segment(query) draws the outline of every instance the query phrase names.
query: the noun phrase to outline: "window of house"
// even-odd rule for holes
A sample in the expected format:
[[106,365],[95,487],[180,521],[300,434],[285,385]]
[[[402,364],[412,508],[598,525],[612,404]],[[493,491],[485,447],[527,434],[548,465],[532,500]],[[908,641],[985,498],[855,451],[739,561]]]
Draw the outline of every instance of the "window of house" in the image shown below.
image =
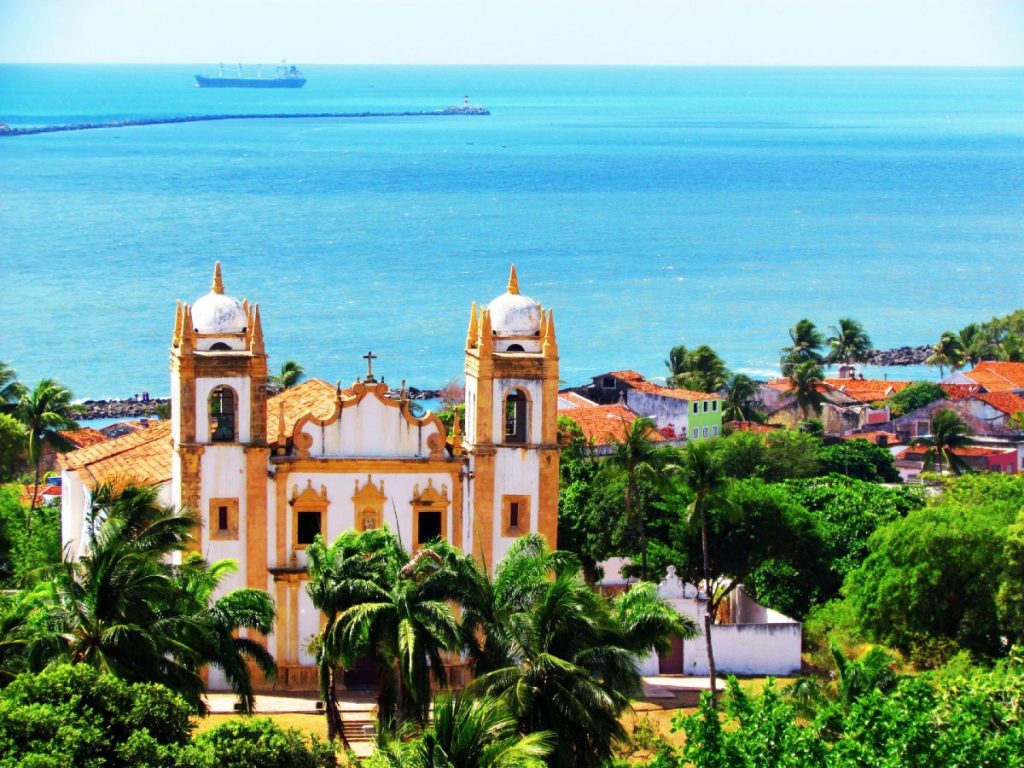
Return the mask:
[[321,533],[322,529],[322,513],[319,511],[298,511],[296,517],[296,542],[298,545],[305,546],[312,543],[317,535]]
[[502,499],[502,536],[513,537],[524,535],[530,531],[530,497],[522,495],[504,495]]
[[218,386],[211,392],[209,404],[210,436],[211,442],[236,442],[236,399],[233,390],[225,386]]
[[318,534],[327,537],[326,523],[329,504],[325,486],[321,485],[319,492],[312,487],[312,479],[307,479],[307,486],[300,494],[297,485],[293,486],[291,499],[289,501],[293,511],[292,524],[292,543],[294,549],[300,550],[312,543]]
[[703,401],[703,412],[708,412],[709,408],[709,401],[704,400],[706,401]]
[[692,406],[692,412],[695,414],[699,413],[698,412],[698,403],[694,402]]
[[210,498],[209,503],[209,509],[208,528],[211,540],[237,540],[239,536],[239,503],[237,498]]
[[712,406],[711,408],[712,412],[716,412],[718,409],[718,401],[716,400],[712,402]]
[[514,389],[509,392],[505,400],[505,424],[504,435],[506,443],[527,443],[527,424],[528,402],[526,393],[521,390]]
[[694,426],[693,431],[693,438],[696,439],[699,437],[699,428]]
[[712,429],[712,436],[717,436],[719,432],[719,430],[718,426],[713,426]]
[[616,389],[616,379],[613,377],[607,377],[602,377],[601,386],[604,389]]
[[708,427],[703,427],[702,434],[703,437],[708,437],[709,432]]
[[429,510],[420,510],[416,512],[418,517],[417,526],[417,537],[416,544],[420,546],[436,539],[442,538],[442,515],[441,511]]

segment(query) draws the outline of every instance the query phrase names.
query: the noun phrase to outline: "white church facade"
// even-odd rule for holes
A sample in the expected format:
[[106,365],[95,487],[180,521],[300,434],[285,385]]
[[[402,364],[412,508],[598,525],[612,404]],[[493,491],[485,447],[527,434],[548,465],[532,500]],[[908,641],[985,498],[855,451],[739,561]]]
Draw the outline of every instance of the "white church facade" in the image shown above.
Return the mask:
[[[449,434],[435,414],[416,416],[405,394],[395,395],[372,374],[372,356],[367,376],[345,389],[314,378],[268,398],[267,360],[259,308],[226,295],[218,263],[211,291],[191,305],[178,302],[171,347],[171,418],[133,433],[62,456],[62,519],[64,543],[74,553],[81,553],[83,522],[93,488],[100,482],[139,482],[159,485],[165,501],[199,513],[198,549],[208,560],[235,559],[240,567],[223,588],[257,587],[272,594],[278,611],[275,629],[267,641],[279,664],[279,688],[316,688],[316,671],[307,643],[320,629],[321,618],[305,592],[305,549],[318,533],[329,541],[347,529],[391,528],[410,552],[438,536],[472,554],[491,571],[517,537],[529,532],[540,533],[556,547],[559,464],[557,433],[558,352],[552,313],[520,293],[514,266],[506,292],[478,310],[473,304],[465,346],[466,429]],[[211,689],[222,684],[211,671]]]

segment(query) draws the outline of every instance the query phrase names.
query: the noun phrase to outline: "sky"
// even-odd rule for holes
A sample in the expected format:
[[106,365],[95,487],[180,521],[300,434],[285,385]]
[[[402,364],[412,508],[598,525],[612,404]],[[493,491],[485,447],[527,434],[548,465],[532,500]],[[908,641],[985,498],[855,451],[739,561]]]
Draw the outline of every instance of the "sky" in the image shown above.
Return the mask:
[[0,0],[0,62],[133,63],[275,62],[284,58],[298,64],[628,65],[981,66],[1024,66],[1024,0]]

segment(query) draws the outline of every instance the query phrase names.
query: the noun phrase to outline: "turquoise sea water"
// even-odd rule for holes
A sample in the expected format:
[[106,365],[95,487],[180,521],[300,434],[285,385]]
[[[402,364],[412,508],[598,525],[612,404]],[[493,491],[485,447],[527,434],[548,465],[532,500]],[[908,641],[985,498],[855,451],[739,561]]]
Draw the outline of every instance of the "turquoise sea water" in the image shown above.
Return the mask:
[[[736,371],[773,374],[788,327],[803,315],[826,327],[843,315],[861,319],[879,347],[931,342],[944,330],[1024,307],[1024,70],[592,68],[304,68],[310,82],[300,91],[205,90],[193,88],[191,75],[214,67],[1,66],[0,121],[13,126],[188,114],[437,109],[470,97],[493,110],[490,117],[266,121],[198,123],[0,138],[0,354],[28,381],[55,375],[83,398],[166,393],[174,302],[206,293],[214,259],[222,260],[228,292],[260,302],[272,367],[293,357],[313,375],[347,383],[366,369],[360,356],[372,349],[387,380],[432,388],[459,374],[470,300],[488,300],[503,290],[510,261],[518,265],[522,290],[555,309],[564,380],[574,384],[605,370],[631,367],[656,377],[672,344],[711,344]],[[928,374],[923,370],[892,369],[889,378]]]

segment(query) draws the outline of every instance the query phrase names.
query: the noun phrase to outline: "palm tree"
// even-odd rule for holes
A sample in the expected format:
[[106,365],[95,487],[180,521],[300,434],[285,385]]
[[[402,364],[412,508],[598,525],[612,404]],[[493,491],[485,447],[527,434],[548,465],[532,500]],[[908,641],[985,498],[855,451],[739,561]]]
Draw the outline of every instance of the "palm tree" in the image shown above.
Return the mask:
[[846,713],[859,698],[875,691],[888,694],[895,688],[900,678],[896,671],[896,660],[887,650],[875,645],[856,660],[849,660],[834,644],[830,649],[836,673],[826,682],[816,677],[801,678],[784,690],[785,695],[796,707],[798,713],[808,719],[813,719],[823,706],[833,703],[839,705]]
[[489,696],[450,695],[444,694],[435,699],[432,722],[411,740],[406,734],[385,732],[378,737],[378,757],[394,768],[545,768],[545,757],[552,752],[554,734],[545,730],[521,736],[518,732],[516,719],[502,701]]
[[626,474],[626,484],[624,501],[627,520],[636,520],[641,546],[641,578],[646,581],[648,574],[646,525],[644,505],[639,497],[638,479],[642,476],[653,476],[658,454],[657,449],[649,437],[656,425],[649,419],[639,416],[630,425],[623,421],[625,434],[622,440],[612,439],[613,452],[609,457],[610,462],[624,470]]
[[831,363],[841,363],[863,362],[871,349],[872,343],[862,324],[852,318],[841,318],[838,322],[838,326],[830,326],[831,335],[827,340],[830,350],[826,360]]
[[823,382],[823,373],[820,367],[816,362],[809,360],[796,366],[791,373],[789,394],[795,395],[797,404],[806,422],[811,412],[820,415],[824,398],[819,389]]
[[305,374],[304,368],[298,363],[292,360],[287,360],[282,364],[279,375],[271,375],[269,383],[271,389],[277,392],[282,391],[296,385],[304,378]]
[[313,646],[319,671],[318,675],[321,698],[325,704],[329,740],[340,738],[348,746],[343,730],[336,689],[339,668],[353,665],[362,654],[361,644],[348,642],[339,616],[360,601],[365,593],[364,582],[384,583],[388,574],[388,559],[397,555],[395,548],[397,542],[382,529],[359,533],[348,530],[328,546],[319,535],[306,549],[309,578],[306,589],[315,608],[325,616],[325,623]]
[[963,366],[965,360],[964,353],[959,337],[950,331],[945,331],[939,341],[933,348],[932,354],[925,361],[928,365],[939,366],[941,379],[944,375],[944,368],[948,366],[953,371]]
[[791,344],[780,351],[781,357],[780,363],[783,376],[790,376],[795,367],[804,362],[811,361],[821,365],[824,361],[820,351],[824,343],[824,338],[811,321],[805,318],[800,320],[796,325],[789,330]]
[[458,598],[456,572],[448,563],[461,556],[441,541],[422,548],[410,559],[390,532],[380,531],[386,553],[375,570],[359,578],[348,579],[345,589],[350,590],[352,604],[339,613],[331,626],[324,627],[332,648],[350,649],[351,654],[370,654],[377,669],[379,682],[378,717],[380,729],[393,719],[425,721],[430,701],[430,675],[442,687],[447,684],[443,654],[462,650],[462,634],[450,602]]
[[[473,655],[476,678],[468,691],[500,698],[515,717],[520,732],[527,734],[550,731],[556,734],[555,748],[547,763],[552,766],[600,767],[610,756],[612,741],[625,735],[619,717],[642,688],[637,663],[652,647],[665,648],[671,635],[693,637],[697,627],[658,598],[654,584],[637,587],[611,604],[586,585],[577,558],[562,552],[549,552],[540,536],[528,535],[513,544],[492,581],[484,577],[487,597],[478,604],[491,603],[481,612],[471,605],[465,612],[464,625],[482,649],[482,656]],[[482,670],[477,658],[490,666]]]
[[215,600],[212,595],[225,578],[239,568],[234,560],[225,560],[210,564],[194,553],[176,572],[179,602],[171,610],[178,615],[191,618],[179,623],[181,635],[178,639],[179,648],[172,653],[191,666],[197,668],[207,665],[218,667],[237,696],[241,711],[249,715],[255,710],[255,696],[249,664],[253,664],[271,682],[276,676],[277,667],[273,657],[263,645],[253,638],[240,636],[239,630],[254,631],[266,636],[272,632],[275,614],[274,603],[266,592],[255,589],[237,589]]
[[725,400],[723,406],[723,420],[730,421],[749,421],[749,402],[754,396],[756,392],[756,386],[751,378],[743,374],[735,374],[727,381]]
[[171,564],[172,556],[194,546],[192,535],[199,521],[193,513],[160,504],[156,489],[129,485],[119,490],[105,484],[96,488],[83,531],[89,547],[80,561],[68,561],[39,573],[40,587],[49,590],[37,603],[33,633],[29,638],[35,670],[52,661],[89,664],[131,682],[159,682],[180,694],[200,712],[204,711],[201,667],[209,663],[222,669],[247,712],[252,710],[252,685],[247,661],[253,662],[272,678],[274,661],[262,646],[250,639],[237,636],[241,628],[269,633],[274,615],[270,597],[257,590],[237,590],[211,603],[212,593],[235,564],[219,563],[209,567],[196,556],[181,566]]
[[714,707],[716,692],[716,671],[711,633],[718,604],[711,576],[711,565],[708,529],[708,514],[713,510],[733,511],[728,495],[731,483],[713,441],[689,442],[680,453],[680,463],[667,468],[667,478],[677,477],[693,494],[693,499],[686,509],[689,525],[700,525],[704,587],[706,595],[704,627],[710,679],[712,702]]
[[60,434],[61,430],[77,429],[78,425],[72,418],[72,393],[52,379],[44,379],[30,392],[23,390],[15,411],[15,417],[24,424],[28,433],[27,446],[28,461],[34,466],[34,485],[30,511],[25,521],[30,534],[32,516],[31,511],[36,509],[38,502],[38,489],[44,444],[49,444],[58,450],[68,450],[74,446]]
[[665,363],[670,373],[667,382],[670,387],[683,388],[708,393],[718,391],[724,387],[729,374],[723,361],[713,349],[706,345],[701,345],[691,351],[684,346],[677,346],[672,348]]
[[0,412],[7,412],[13,410],[20,399],[24,391],[24,387],[17,379],[17,375],[15,369],[9,366],[6,362],[0,361]]
[[957,337],[964,355],[965,361],[970,363],[972,370],[981,360],[991,356],[990,351],[991,345],[986,333],[978,323],[970,323],[961,330]]
[[970,444],[969,427],[956,412],[950,409],[941,409],[932,414],[931,435],[916,438],[911,444],[915,446],[922,445],[927,447],[924,465],[926,470],[938,466],[940,473],[945,463],[957,475],[968,469],[967,464],[955,452],[955,448]]

